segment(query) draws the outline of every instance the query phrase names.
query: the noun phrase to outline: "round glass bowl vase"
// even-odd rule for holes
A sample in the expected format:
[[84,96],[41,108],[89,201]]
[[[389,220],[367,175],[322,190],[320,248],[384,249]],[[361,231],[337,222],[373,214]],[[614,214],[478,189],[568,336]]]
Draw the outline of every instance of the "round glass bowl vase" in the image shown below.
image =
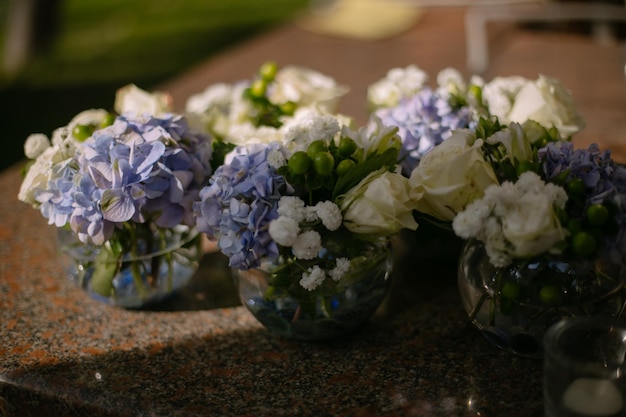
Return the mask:
[[57,235],[57,244],[62,264],[68,277],[93,298],[107,304],[129,309],[136,309],[162,300],[176,290],[185,286],[197,271],[202,254],[201,245],[201,237],[194,228],[180,225],[170,229],[155,228],[141,223],[130,235],[125,234],[114,242],[109,241],[100,246],[80,242],[75,234],[69,229],[59,228]]
[[482,243],[471,239],[464,246],[458,266],[458,284],[463,306],[472,322],[486,338],[497,346],[522,356],[543,358],[542,340],[546,330],[561,319],[575,317],[596,317],[619,318],[623,313],[626,296],[626,267],[622,261],[614,261],[602,253],[590,259],[552,255],[514,261],[511,265],[501,268],[494,267],[490,262]]
[[233,269],[233,275],[241,302],[260,323],[273,333],[290,339],[312,341],[333,339],[349,333],[364,324],[382,303],[389,290],[391,279],[392,261],[390,245],[387,241],[384,245],[372,245],[370,249],[356,260],[352,260],[352,269],[337,282],[325,288],[308,291],[298,284],[302,274],[290,278],[291,284],[286,292],[277,291],[274,285],[276,277],[272,274],[282,265],[270,262],[263,263],[261,268],[246,270]]

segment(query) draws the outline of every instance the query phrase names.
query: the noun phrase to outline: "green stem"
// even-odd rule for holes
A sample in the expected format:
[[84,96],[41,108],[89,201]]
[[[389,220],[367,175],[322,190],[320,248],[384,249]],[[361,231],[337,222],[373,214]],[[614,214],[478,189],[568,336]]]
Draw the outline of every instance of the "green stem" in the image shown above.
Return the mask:
[[130,249],[130,262],[131,272],[133,276],[133,281],[138,292],[141,298],[145,297],[147,293],[146,289],[143,283],[140,265],[141,261],[137,259],[139,256],[138,249],[137,234],[135,228],[131,225],[125,222],[124,225],[129,234],[131,246]]

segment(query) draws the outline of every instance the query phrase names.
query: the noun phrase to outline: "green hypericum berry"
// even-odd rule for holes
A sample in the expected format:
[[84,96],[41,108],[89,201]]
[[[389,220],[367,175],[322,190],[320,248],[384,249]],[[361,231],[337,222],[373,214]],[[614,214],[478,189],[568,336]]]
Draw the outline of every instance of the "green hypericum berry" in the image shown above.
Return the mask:
[[514,282],[506,282],[503,286],[501,292],[502,296],[509,299],[514,300],[518,298],[521,290],[519,284],[518,284]]
[[302,151],[298,151],[291,156],[288,161],[288,167],[294,174],[301,175],[306,173],[311,165],[311,159],[306,152]]
[[349,159],[345,159],[341,161],[340,161],[336,169],[337,175],[342,176],[344,175],[351,170],[356,166],[356,164],[353,160]]
[[579,232],[582,231],[582,224],[580,220],[576,219],[570,219],[568,222],[566,227],[569,232],[570,232],[572,236]]
[[270,61],[265,63],[261,66],[259,70],[259,74],[264,80],[268,81],[272,81],[275,77],[278,70],[278,67],[276,63]]
[[539,295],[541,300],[544,304],[551,305],[557,305],[560,300],[560,292],[557,286],[553,285],[544,285],[540,290]]
[[317,140],[308,145],[307,154],[312,158],[316,155],[321,152],[325,152],[329,149],[328,148],[327,144],[322,140]]
[[313,158],[313,165],[316,173],[323,176],[331,174],[333,170],[334,166],[334,158],[331,153],[327,152],[318,152]]
[[102,120],[100,124],[100,128],[104,128],[109,126],[113,124],[114,122],[116,117],[115,114],[111,113],[107,113],[103,120]]
[[580,231],[573,236],[572,241],[572,248],[574,252],[578,255],[586,257],[592,255],[595,251],[597,247],[597,242],[595,238],[589,233],[584,231]]
[[92,134],[94,130],[92,126],[88,125],[76,125],[73,129],[72,131],[72,135],[77,141],[82,142],[86,140]]
[[566,187],[567,192],[572,195],[575,196],[581,196],[585,193],[586,189],[584,182],[580,179],[571,179],[571,180],[567,182]]
[[339,143],[338,150],[341,156],[346,156],[346,157],[351,155],[356,151],[357,147],[357,146],[354,140],[348,137],[342,137]]
[[296,108],[296,104],[293,102],[289,101],[280,105],[280,109],[283,114],[288,115],[293,115],[295,112]]
[[607,207],[601,204],[593,204],[587,208],[586,215],[588,220],[591,225],[596,226],[600,226],[604,224],[608,219],[609,215],[609,211]]
[[259,98],[264,96],[266,92],[267,86],[267,84],[265,80],[261,79],[258,79],[253,81],[250,87],[250,94],[254,97]]

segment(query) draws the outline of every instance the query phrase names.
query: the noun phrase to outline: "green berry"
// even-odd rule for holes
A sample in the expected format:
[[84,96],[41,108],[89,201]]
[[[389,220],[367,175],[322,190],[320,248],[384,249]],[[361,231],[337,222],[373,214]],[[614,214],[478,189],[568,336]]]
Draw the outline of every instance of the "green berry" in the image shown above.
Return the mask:
[[578,232],[582,231],[582,224],[580,220],[576,219],[570,219],[567,224],[567,230],[573,235],[577,234]]
[[609,211],[607,207],[601,204],[593,204],[587,208],[586,214],[588,220],[591,225],[596,226],[600,226],[604,224],[608,219],[609,215]]
[[292,173],[298,175],[305,174],[308,170],[311,165],[311,159],[306,152],[302,151],[297,151],[289,158],[288,162],[288,166]]
[[574,196],[581,196],[585,193],[586,189],[584,182],[580,179],[575,178],[568,181],[566,185],[566,189],[568,193]]
[[338,175],[341,176],[345,175],[348,172],[353,169],[356,165],[356,164],[353,160],[349,159],[345,159],[338,163],[336,170]]
[[342,137],[340,140],[338,148],[339,152],[339,154],[346,157],[351,155],[356,151],[357,147],[357,146],[354,140],[348,137]]
[[316,173],[323,176],[331,174],[334,167],[334,157],[330,153],[326,151],[327,152],[318,152],[313,158],[313,165]]
[[296,109],[296,105],[294,102],[288,101],[288,102],[281,104],[280,107],[281,112],[286,115],[292,115],[294,114]]
[[518,284],[514,282],[506,282],[503,286],[501,292],[502,296],[509,299],[514,300],[518,299],[521,291],[519,284]]
[[326,152],[328,149],[327,144],[322,140],[317,140],[308,145],[307,152],[309,156],[309,157],[314,158],[318,153],[322,152]]
[[589,233],[584,231],[580,231],[573,236],[572,241],[572,248],[575,254],[586,257],[594,253],[597,247],[597,243],[595,238]]
[[250,87],[250,93],[252,97],[259,98],[264,96],[266,92],[267,86],[267,84],[265,80],[261,79],[256,79],[258,80],[253,81]]
[[542,302],[547,305],[557,305],[560,300],[560,292],[557,286],[553,285],[544,285],[540,290],[539,296]]
[[104,128],[109,126],[113,124],[114,122],[116,117],[115,114],[111,113],[107,113],[103,120],[102,120],[100,124],[100,128]]
[[72,133],[72,135],[77,141],[82,142],[86,140],[92,134],[94,130],[92,126],[88,125],[77,125],[73,128]]
[[268,81],[272,81],[275,77],[278,70],[278,67],[276,63],[270,61],[265,63],[261,66],[259,70],[259,74],[264,80]]

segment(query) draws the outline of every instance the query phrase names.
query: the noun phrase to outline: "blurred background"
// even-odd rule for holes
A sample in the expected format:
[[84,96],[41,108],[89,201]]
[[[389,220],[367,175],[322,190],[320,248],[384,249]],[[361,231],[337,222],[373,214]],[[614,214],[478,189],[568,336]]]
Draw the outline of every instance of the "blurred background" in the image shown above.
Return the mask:
[[307,8],[309,0],[136,0],[0,0],[0,105],[2,125],[0,160],[0,171],[23,160],[23,142],[30,133],[51,134],[52,130],[67,123],[76,113],[89,108],[112,108],[115,91],[124,84],[133,83],[147,90],[224,49],[283,22]]

